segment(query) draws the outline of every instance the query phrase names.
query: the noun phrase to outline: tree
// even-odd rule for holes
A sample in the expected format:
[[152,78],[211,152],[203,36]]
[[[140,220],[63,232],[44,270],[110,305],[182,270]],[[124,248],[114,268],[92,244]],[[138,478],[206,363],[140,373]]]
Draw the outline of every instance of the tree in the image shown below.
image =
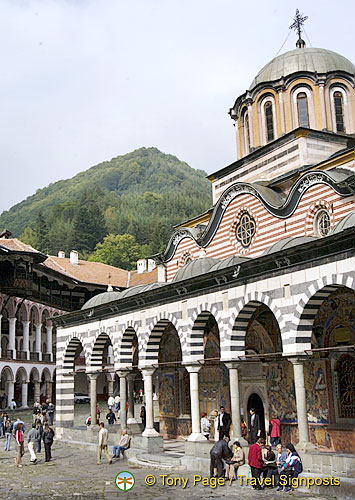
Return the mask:
[[29,245],[36,249],[40,248],[39,247],[37,235],[34,229],[29,227],[27,227],[24,231],[20,237],[20,240],[24,243]]
[[100,262],[128,270],[136,269],[136,261],[143,257],[144,248],[137,243],[133,236],[129,234],[117,235],[109,234],[104,239],[103,243],[98,243],[93,254],[89,257],[88,261]]
[[37,217],[35,226],[34,231],[36,237],[37,243],[37,249],[44,253],[49,253],[49,233],[48,226],[46,220],[41,212],[39,212]]

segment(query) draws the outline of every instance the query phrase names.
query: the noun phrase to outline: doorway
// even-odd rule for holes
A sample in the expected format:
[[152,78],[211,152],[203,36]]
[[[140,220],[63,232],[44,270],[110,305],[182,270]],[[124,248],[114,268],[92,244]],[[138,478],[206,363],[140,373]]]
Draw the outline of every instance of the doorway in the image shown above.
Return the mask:
[[255,408],[255,413],[259,416],[260,422],[261,434],[260,438],[261,437],[265,439],[266,438],[265,427],[265,419],[264,408],[262,400],[258,394],[254,393],[252,393],[249,397],[247,406],[248,416],[249,419],[249,413],[251,408]]

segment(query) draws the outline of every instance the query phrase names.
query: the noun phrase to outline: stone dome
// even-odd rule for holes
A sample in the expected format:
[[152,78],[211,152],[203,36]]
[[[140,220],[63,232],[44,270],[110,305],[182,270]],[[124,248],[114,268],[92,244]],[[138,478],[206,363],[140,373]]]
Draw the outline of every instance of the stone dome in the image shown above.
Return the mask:
[[211,271],[215,271],[224,269],[229,267],[236,266],[250,259],[251,258],[237,255],[233,255],[225,258],[220,261],[216,264],[215,264],[211,270]]
[[344,230],[355,227],[355,211],[352,211],[341,220],[337,223],[332,232],[332,234],[337,234],[343,231]]
[[342,71],[354,75],[355,71],[355,67],[353,63],[343,56],[335,52],[329,50],[318,48],[299,48],[289,51],[274,58],[261,69],[254,79],[249,89],[250,91],[259,84],[265,82],[270,82],[278,80],[282,78],[298,72],[327,73],[335,71]]
[[181,268],[179,270],[175,276],[172,281],[175,282],[181,281],[204,274],[210,271],[219,261],[219,259],[208,257],[200,258],[191,261],[186,264]]
[[318,237],[310,236],[298,236],[294,237],[287,237],[280,240],[275,243],[265,250],[262,255],[266,255],[290,248],[310,242],[319,239]]
[[112,291],[110,292],[104,292],[94,296],[94,297],[90,298],[86,303],[84,303],[81,309],[83,310],[98,306],[112,301],[117,300],[122,292]]

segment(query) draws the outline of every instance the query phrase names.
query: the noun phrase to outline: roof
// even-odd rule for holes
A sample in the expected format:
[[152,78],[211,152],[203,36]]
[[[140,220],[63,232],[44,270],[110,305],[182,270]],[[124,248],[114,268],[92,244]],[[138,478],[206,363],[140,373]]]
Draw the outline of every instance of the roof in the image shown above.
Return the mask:
[[262,255],[266,255],[290,248],[310,242],[319,239],[319,238],[312,236],[298,236],[294,237],[287,237],[280,240],[275,243],[265,250]]
[[205,258],[200,258],[193,260],[182,266],[176,274],[172,281],[174,282],[181,281],[197,276],[207,273],[212,269],[212,267],[219,263],[219,260],[214,258],[208,257],[203,257]]
[[347,229],[352,228],[355,226],[355,211],[353,211],[348,214],[341,220],[337,223],[332,232],[332,234],[336,234],[341,232]]
[[274,58],[262,68],[251,83],[249,90],[251,90],[259,84],[265,82],[275,81],[292,74],[300,72],[325,73],[336,71],[342,71],[353,75],[355,72],[355,67],[353,63],[343,56],[335,52],[320,48],[296,48],[295,50],[289,51]]
[[128,285],[126,285],[131,287],[131,286],[154,283],[158,281],[158,269],[157,267],[151,271],[147,271],[142,273],[139,273],[135,270],[130,272],[130,276]]
[[234,255],[225,258],[220,261],[211,268],[211,271],[215,271],[224,269],[232,266],[236,266],[248,260],[250,260],[250,257],[246,257],[238,255]]
[[97,262],[91,262],[83,260],[79,260],[77,265],[71,264],[70,259],[52,256],[49,256],[42,265],[46,267],[61,273],[73,279],[86,283],[101,284],[111,284],[112,286],[127,287],[128,277],[128,271],[105,264]]
[[14,251],[27,252],[31,253],[40,254],[40,252],[31,246],[24,243],[18,239],[14,238],[0,238],[0,246],[6,247],[8,249]]

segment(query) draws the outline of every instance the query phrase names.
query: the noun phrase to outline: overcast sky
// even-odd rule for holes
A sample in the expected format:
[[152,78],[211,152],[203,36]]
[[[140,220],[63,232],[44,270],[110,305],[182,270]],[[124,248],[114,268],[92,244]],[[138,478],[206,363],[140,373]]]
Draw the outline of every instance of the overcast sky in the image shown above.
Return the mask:
[[[355,3],[349,0],[334,3],[327,0],[299,1],[176,0],[0,0],[0,132],[1,188],[0,213],[51,182],[70,177],[100,162],[144,146],[154,146],[210,173],[235,160],[234,128],[227,112],[239,94],[243,93],[261,67],[276,55],[286,38],[297,6],[309,19],[305,27],[312,46],[332,49],[354,61],[354,25]],[[295,48],[296,35],[292,32],[281,52]]]

